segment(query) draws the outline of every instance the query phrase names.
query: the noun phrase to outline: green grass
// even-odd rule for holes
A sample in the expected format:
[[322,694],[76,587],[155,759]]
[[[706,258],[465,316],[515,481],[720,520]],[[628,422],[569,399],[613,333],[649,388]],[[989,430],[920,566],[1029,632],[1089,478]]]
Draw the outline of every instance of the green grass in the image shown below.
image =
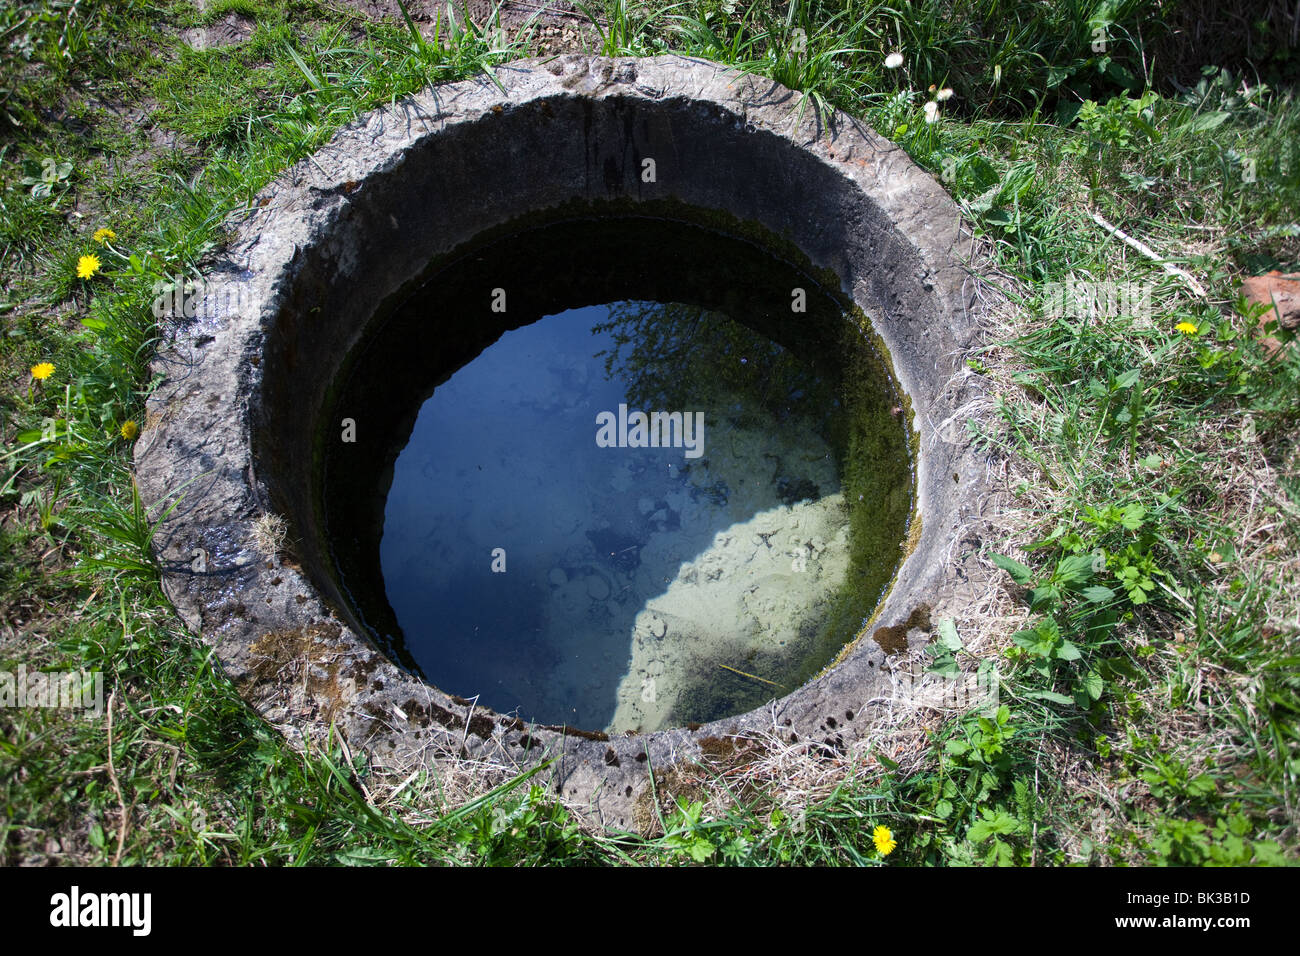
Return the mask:
[[[0,527],[0,667],[102,669],[113,703],[113,726],[53,711],[0,709],[1,860],[207,864],[432,863],[879,864],[873,828],[888,825],[898,842],[890,864],[1267,863],[1295,856],[1300,735],[1300,655],[1297,644],[1296,426],[1300,408],[1300,348],[1266,363],[1234,298],[1241,274],[1300,261],[1300,108],[1287,85],[1179,64],[1182,91],[1143,70],[1164,40],[1151,4],[960,2],[640,5],[611,0],[599,7],[598,50],[642,55],[672,50],[720,59],[791,85],[817,110],[847,109],[899,143],[961,202],[1009,285],[999,338],[971,362],[996,401],[969,425],[1004,470],[1010,502],[986,557],[1008,571],[994,600],[1000,623],[946,623],[927,657],[941,673],[999,663],[1004,707],[882,733],[848,765],[830,771],[815,753],[787,753],[783,770],[757,759],[738,777],[707,766],[656,774],[651,837],[592,833],[543,795],[547,771],[477,796],[440,774],[393,781],[341,744],[299,755],[251,711],[166,605],[148,545],[151,523],[134,494],[122,424],[141,421],[154,329],[149,305],[159,279],[195,274],[224,236],[224,218],[356,115],[434,82],[468,77],[527,48],[502,49],[492,31],[447,32],[427,41],[407,22],[373,24],[321,4],[214,3],[202,17],[187,2],[18,4],[0,11],[0,48],[12,64],[0,91],[0,240],[4,457],[0,488],[9,515]],[[1142,291],[1140,314],[1052,314],[1051,282],[1123,283]],[[234,50],[185,50],[178,31],[234,11],[257,22],[255,35]],[[1209,292],[1204,298],[1095,222],[1093,212],[1185,267]],[[77,259],[93,251],[104,263],[99,276],[76,279]],[[930,84],[957,90],[925,123]],[[40,360],[55,363],[56,375],[35,385],[26,370]],[[90,236],[101,225],[118,234],[102,246]],[[1091,49],[1103,19],[1107,50]]]

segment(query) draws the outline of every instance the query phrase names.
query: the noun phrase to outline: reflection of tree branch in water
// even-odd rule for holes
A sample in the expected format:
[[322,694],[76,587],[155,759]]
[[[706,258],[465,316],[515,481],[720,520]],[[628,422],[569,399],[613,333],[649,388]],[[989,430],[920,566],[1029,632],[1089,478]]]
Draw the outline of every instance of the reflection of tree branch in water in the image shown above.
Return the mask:
[[[606,380],[614,380],[622,349],[631,344],[628,356],[617,369],[617,374],[628,382],[628,399],[639,407],[666,404],[668,381],[682,382],[685,369],[690,364],[689,353],[707,313],[703,310],[682,305],[629,301],[612,306],[609,321],[595,325],[592,333],[609,332],[615,343],[613,348],[596,353],[597,357],[604,355]],[[652,374],[660,381],[649,381]],[[682,330],[688,322],[690,330]]]
[[832,408],[835,397],[833,386],[816,374],[816,370],[773,341],[722,314],[683,304],[630,301],[610,307],[610,321],[593,326],[593,333],[610,333],[615,345],[595,354],[605,358],[606,379],[622,378],[626,383],[629,406],[642,410],[689,410],[724,400],[731,404],[738,400],[782,419],[790,415],[806,415],[818,421]]

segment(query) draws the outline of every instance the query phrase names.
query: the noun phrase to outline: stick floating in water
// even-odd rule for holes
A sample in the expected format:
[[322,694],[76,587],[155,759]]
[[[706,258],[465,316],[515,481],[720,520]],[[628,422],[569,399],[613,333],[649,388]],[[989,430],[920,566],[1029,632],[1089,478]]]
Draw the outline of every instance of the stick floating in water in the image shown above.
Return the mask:
[[724,664],[718,665],[727,670],[735,673],[770,685],[775,687],[780,686],[775,682],[747,672],[742,671]]

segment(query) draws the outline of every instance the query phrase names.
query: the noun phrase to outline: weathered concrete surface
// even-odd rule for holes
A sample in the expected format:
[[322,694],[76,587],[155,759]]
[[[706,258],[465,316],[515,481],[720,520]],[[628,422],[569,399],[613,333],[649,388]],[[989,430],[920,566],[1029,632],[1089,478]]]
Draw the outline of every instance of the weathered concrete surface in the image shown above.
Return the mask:
[[[814,739],[837,751],[872,722],[885,653],[875,641],[862,638],[833,670],[764,709],[702,727],[614,738],[527,726],[431,688],[393,665],[363,638],[332,578],[321,523],[313,441],[334,371],[369,317],[414,288],[425,264],[488,228],[571,201],[675,199],[703,210],[723,210],[793,243],[817,266],[839,275],[842,287],[873,320],[910,400],[919,441],[917,480],[920,526],[916,544],[871,627],[904,625],[923,604],[937,617],[959,600],[965,576],[955,536],[984,499],[983,462],[965,440],[961,409],[976,396],[963,361],[976,336],[978,314],[971,241],[946,193],[899,149],[843,116],[824,129],[788,89],[705,62],[675,57],[624,61],[570,56],[504,65],[488,78],[437,88],[362,118],[263,192],[211,276],[197,319],[173,323],[155,369],[166,378],[150,400],[150,422],[135,452],[139,483],[148,503],[185,495],[156,538],[167,593],[186,622],[208,642],[250,703],[291,738],[322,738],[332,720],[354,747],[396,766],[454,753],[485,759],[506,770],[558,756],[546,779],[568,801],[613,826],[631,826],[633,804],[648,786],[647,770],[697,755],[703,737],[768,730]],[[288,517],[293,560],[268,560],[253,547],[253,522],[268,511]],[[641,182],[642,158],[656,159],[657,182]]]

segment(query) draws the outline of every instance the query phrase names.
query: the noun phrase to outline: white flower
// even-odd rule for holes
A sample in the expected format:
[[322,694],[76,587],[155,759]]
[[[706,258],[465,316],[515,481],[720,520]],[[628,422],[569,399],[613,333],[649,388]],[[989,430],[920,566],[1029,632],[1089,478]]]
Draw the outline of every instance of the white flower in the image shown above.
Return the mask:
[[945,101],[951,98],[954,94],[954,90],[951,88],[943,88],[937,92],[936,97],[937,101]]
[[893,52],[888,55],[884,62],[885,67],[889,69],[895,69],[903,65],[904,59],[902,54],[898,52]]
[[931,124],[937,121],[939,109],[938,103],[934,101],[928,101],[923,108],[926,123]]

